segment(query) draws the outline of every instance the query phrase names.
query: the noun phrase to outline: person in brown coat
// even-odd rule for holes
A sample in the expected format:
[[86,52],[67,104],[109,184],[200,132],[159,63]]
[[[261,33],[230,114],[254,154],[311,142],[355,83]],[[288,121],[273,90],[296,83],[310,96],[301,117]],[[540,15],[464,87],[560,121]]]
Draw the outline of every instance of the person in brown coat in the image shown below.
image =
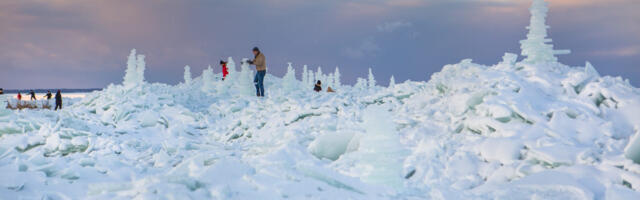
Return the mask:
[[254,79],[254,83],[256,88],[258,98],[259,97],[264,97],[264,83],[263,85],[265,74],[266,76],[266,61],[265,57],[261,52],[258,47],[254,47],[253,49],[253,53],[255,57],[252,61],[248,61],[248,63],[256,66],[257,73],[256,74]]

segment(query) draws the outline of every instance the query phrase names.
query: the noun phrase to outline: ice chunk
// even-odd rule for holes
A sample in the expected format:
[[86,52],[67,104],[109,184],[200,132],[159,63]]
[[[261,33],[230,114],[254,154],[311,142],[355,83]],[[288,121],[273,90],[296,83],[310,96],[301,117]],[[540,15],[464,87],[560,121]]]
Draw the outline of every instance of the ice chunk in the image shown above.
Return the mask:
[[503,59],[501,63],[500,64],[512,66],[515,65],[516,61],[517,61],[518,55],[511,53],[505,53],[503,57],[501,58]]
[[359,143],[358,148],[354,155],[362,160],[358,165],[363,169],[367,170],[366,175],[362,179],[366,182],[375,183],[388,185],[394,187],[398,187],[402,185],[403,176],[402,171],[402,165],[401,161],[406,155],[395,129],[395,125],[389,112],[384,106],[372,105],[365,110],[363,120],[364,120],[363,127],[366,131],[366,135],[361,136]]
[[623,186],[619,185],[611,185],[606,191],[605,195],[605,199],[608,200],[620,200],[624,199],[628,200],[635,199],[640,199],[640,193],[637,192]]
[[636,126],[636,133],[629,139],[629,143],[627,145],[624,150],[624,154],[626,158],[633,160],[636,163],[640,164],[640,132]]
[[559,144],[554,145],[531,148],[529,152],[528,151],[528,156],[536,160],[541,161],[545,165],[549,167],[557,167],[561,165],[572,165],[576,160],[578,156],[583,150],[583,149],[571,146]]
[[520,142],[516,140],[503,138],[488,138],[480,145],[479,150],[480,154],[488,161],[497,161],[504,164],[508,164],[512,163],[516,160],[520,159],[520,151],[525,146]]
[[341,155],[345,153],[350,142],[354,135],[352,132],[328,132],[318,136],[308,147],[309,151],[314,155],[319,158],[326,158],[332,160],[337,160]]
[[149,127],[154,126],[158,123],[159,119],[159,117],[157,113],[149,110],[143,112],[138,115],[138,121],[142,127]]

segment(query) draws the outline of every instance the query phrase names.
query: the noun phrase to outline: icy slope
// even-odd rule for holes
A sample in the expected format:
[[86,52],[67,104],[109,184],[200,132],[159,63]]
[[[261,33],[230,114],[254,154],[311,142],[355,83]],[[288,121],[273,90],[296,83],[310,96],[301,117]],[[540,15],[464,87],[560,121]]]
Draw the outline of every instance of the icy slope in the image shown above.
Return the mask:
[[[173,86],[139,82],[130,87],[115,85],[90,95],[61,112],[39,111],[0,111],[0,193],[3,198],[84,198],[101,199],[124,198],[234,198],[241,199],[270,198],[317,199],[344,198],[364,199],[379,198],[489,198],[518,196],[523,198],[546,197],[557,199],[612,198],[622,195],[638,196],[640,189],[640,166],[623,156],[625,147],[637,128],[640,91],[618,78],[600,77],[588,63],[585,67],[570,67],[559,64],[537,65],[510,62],[508,59],[494,66],[476,65],[469,60],[446,66],[428,82],[404,82],[390,88],[341,86],[337,93],[314,93],[308,86],[293,79],[296,84],[287,83],[277,77],[267,76],[268,98],[258,99],[239,91],[211,89],[202,93],[204,85],[232,85],[233,78],[226,83],[215,79],[206,84],[198,77],[190,83]],[[234,72],[236,82],[245,72]],[[292,85],[307,86],[286,90]]]
[[[175,86],[144,82],[145,60],[133,50],[129,56],[124,82],[90,94],[59,112],[44,110],[11,111],[0,108],[0,199],[640,199],[640,94],[639,90],[620,78],[601,77],[589,62],[585,66],[571,67],[557,62],[555,55],[569,52],[554,50],[548,42],[544,20],[547,9],[543,1],[535,0],[531,10],[533,15],[528,38],[522,42],[525,59],[519,63],[516,54],[505,54],[502,61],[492,66],[478,65],[469,60],[446,66],[426,82],[404,82],[385,87],[377,86],[371,70],[367,79],[360,78],[354,86],[340,85],[339,70],[329,74],[303,68],[302,81],[298,81],[291,65],[283,78],[266,75],[267,98],[253,97],[252,72],[247,64],[241,64],[238,72],[234,60],[229,59],[230,74],[224,82],[209,67],[201,77],[192,78],[190,69],[185,70],[185,82]],[[336,93],[316,93],[311,90],[316,79],[336,89]]]

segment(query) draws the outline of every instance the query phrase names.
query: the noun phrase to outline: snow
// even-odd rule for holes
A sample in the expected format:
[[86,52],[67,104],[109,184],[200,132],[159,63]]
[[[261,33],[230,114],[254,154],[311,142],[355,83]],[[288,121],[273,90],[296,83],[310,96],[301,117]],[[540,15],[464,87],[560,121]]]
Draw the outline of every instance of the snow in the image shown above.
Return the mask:
[[468,59],[445,66],[427,81],[407,81],[385,88],[365,78],[359,78],[355,86],[341,85],[338,68],[333,74],[333,85],[340,88],[335,93],[313,92],[311,87],[316,77],[327,77],[320,71],[302,70],[304,82],[298,81],[294,63],[283,78],[267,74],[265,78],[266,98],[254,98],[253,72],[244,61],[238,70],[233,59],[228,59],[229,74],[224,81],[208,67],[200,77],[193,77],[190,84],[170,85],[144,82],[144,57],[133,50],[128,58],[123,82],[69,101],[62,111],[38,110],[13,111],[0,108],[0,199],[515,199],[637,199],[640,194],[639,134],[640,90],[619,77],[600,76],[590,63],[580,66],[570,66],[548,60],[541,62],[518,61],[518,55],[506,53],[496,65],[479,65]]

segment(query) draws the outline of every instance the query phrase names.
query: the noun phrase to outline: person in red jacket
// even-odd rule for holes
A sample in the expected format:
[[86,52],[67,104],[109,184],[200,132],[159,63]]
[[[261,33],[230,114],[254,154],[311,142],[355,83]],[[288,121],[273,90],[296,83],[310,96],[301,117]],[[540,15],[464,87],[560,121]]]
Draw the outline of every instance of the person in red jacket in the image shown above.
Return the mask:
[[22,96],[20,92],[18,92],[17,97],[18,101],[21,101]]
[[222,80],[226,80],[225,79],[229,72],[228,71],[227,64],[228,63],[222,60],[220,62],[221,67],[222,65],[222,70],[223,76]]

